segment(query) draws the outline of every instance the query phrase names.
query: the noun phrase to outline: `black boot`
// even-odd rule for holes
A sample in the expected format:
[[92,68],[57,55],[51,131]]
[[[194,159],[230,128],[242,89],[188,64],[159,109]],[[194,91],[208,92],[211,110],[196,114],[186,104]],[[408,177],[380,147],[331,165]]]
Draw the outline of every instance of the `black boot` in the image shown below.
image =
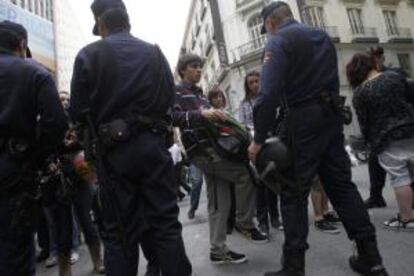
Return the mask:
[[387,205],[384,198],[381,196],[383,195],[375,196],[372,195],[364,201],[365,205],[366,205],[367,209],[376,208],[383,208],[387,206]]
[[351,256],[349,260],[351,268],[355,271],[365,276],[388,276],[388,274],[385,269],[385,268],[382,264],[382,259],[378,250],[377,243],[375,239],[369,239],[365,240],[360,240],[356,241],[356,243],[358,254],[357,256]]
[[177,196],[180,202],[183,201],[183,200],[185,196],[185,194],[179,190],[177,192]]
[[160,268],[156,265],[152,264],[148,264],[147,266],[147,270],[145,276],[161,276],[161,272]]
[[305,252],[286,253],[286,251],[282,257],[282,261],[283,269],[277,272],[268,272],[263,275],[265,276],[304,276],[305,274]]

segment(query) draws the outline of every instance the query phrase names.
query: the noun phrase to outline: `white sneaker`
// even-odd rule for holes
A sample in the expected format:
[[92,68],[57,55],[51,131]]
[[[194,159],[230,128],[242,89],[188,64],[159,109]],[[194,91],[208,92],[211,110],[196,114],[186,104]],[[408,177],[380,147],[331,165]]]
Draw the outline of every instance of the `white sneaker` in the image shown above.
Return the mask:
[[51,253],[49,257],[45,260],[45,264],[46,268],[50,268],[56,265],[57,265],[58,261],[58,257],[57,257],[56,253]]
[[72,265],[76,263],[79,259],[79,255],[76,251],[72,251],[71,254],[70,258],[70,262]]

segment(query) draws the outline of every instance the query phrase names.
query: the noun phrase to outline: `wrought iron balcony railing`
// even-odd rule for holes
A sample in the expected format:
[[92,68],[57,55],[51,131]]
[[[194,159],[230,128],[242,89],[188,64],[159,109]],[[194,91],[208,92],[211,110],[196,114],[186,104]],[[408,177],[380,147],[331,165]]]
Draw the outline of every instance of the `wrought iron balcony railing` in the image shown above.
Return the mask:
[[332,38],[339,38],[339,34],[338,29],[336,26],[324,26],[322,29]]
[[237,46],[236,52],[237,52],[240,59],[246,56],[262,51],[264,47],[267,40],[267,37],[265,36],[261,36],[257,38],[248,42],[238,47]]
[[387,30],[387,33],[390,40],[413,40],[412,34],[410,29],[408,28],[391,28]]
[[370,27],[361,27],[357,29],[351,29],[352,39],[353,37],[353,42],[366,42],[375,43],[379,42],[379,39],[377,33],[376,28]]
[[236,0],[236,8],[238,8],[245,5],[250,3],[256,0]]

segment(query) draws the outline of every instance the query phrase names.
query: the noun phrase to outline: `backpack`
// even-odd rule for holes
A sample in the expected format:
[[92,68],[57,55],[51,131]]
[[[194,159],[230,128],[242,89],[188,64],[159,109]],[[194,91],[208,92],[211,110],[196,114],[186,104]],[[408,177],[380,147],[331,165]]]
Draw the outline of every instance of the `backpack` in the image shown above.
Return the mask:
[[239,162],[248,162],[248,155],[247,151],[250,144],[252,140],[252,136],[246,128],[235,119],[229,115],[226,114],[226,121],[220,122],[208,122],[206,126],[206,130],[210,141],[213,147],[219,156],[230,161]]

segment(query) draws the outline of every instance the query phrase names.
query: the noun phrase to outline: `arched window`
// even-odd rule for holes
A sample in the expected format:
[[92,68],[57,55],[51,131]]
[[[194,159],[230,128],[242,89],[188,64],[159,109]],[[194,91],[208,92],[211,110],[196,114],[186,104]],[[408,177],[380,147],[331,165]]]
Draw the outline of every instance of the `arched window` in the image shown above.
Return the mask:
[[261,34],[261,29],[263,22],[262,18],[261,18],[260,14],[254,14],[256,15],[252,16],[248,22],[248,28],[250,37],[254,47],[256,49],[263,47],[265,42],[265,36]]

